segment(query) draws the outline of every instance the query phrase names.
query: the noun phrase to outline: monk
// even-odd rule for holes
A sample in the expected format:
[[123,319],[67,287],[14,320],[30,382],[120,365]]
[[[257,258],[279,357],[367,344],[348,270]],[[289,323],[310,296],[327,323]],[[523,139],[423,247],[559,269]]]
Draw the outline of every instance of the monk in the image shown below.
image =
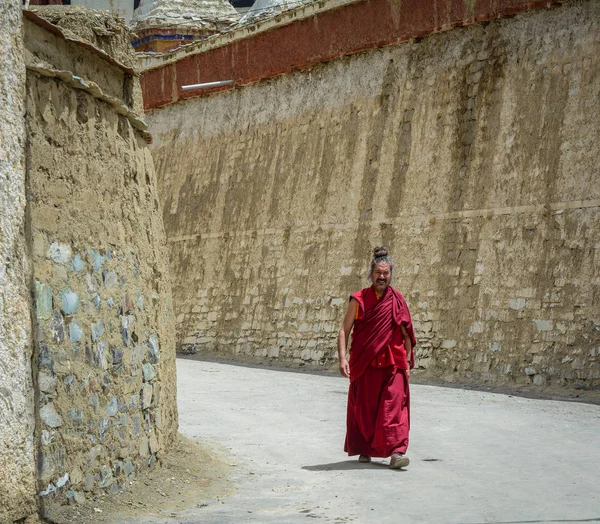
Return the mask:
[[[338,338],[339,373],[350,379],[347,412],[347,431],[344,449],[350,456],[359,455],[359,462],[368,463],[372,457],[390,457],[390,468],[397,469],[408,466],[409,460],[406,455],[409,439],[410,416],[409,407],[409,381],[410,371],[414,366],[414,349],[416,342],[410,315],[406,302],[400,292],[390,286],[394,266],[386,247],[376,247],[370,266],[369,278],[373,284],[351,295],[348,308]],[[352,330],[352,341],[349,360],[347,356],[347,344]]]

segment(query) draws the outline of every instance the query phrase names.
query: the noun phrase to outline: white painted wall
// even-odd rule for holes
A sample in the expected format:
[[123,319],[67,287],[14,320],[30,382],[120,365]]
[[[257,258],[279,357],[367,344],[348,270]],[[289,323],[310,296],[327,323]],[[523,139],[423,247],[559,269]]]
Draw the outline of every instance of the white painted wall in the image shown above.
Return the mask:
[[95,9],[102,10],[109,10],[116,13],[123,18],[129,23],[133,14],[134,0],[71,0],[72,5],[84,6]]

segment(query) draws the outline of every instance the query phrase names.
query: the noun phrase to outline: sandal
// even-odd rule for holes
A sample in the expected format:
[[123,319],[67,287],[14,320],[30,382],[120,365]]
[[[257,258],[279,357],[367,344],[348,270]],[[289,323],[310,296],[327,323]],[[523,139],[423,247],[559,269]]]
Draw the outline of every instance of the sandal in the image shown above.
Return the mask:
[[396,452],[391,455],[390,464],[390,469],[399,469],[408,466],[410,462],[408,458],[404,454]]

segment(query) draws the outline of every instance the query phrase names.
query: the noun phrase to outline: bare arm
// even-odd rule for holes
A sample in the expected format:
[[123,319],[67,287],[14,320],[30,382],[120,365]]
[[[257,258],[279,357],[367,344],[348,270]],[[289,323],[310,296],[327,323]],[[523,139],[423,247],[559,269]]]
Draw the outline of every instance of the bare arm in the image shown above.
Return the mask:
[[401,325],[401,329],[404,342],[404,346],[406,353],[407,360],[409,365],[409,369],[407,371],[407,377],[411,376],[410,375],[410,367],[412,363],[410,359],[412,354],[412,342],[410,337],[404,325]]
[[350,372],[349,363],[347,359],[347,346],[350,333],[354,324],[358,303],[355,299],[351,299],[341,328],[338,337],[338,348],[339,370],[342,375],[347,378],[350,378]]

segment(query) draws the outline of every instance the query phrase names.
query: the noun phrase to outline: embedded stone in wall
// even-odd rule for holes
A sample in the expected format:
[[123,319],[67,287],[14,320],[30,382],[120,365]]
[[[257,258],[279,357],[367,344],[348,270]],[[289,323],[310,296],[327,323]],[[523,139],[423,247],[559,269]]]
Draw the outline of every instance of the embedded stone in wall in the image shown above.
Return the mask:
[[71,248],[69,245],[57,243],[52,243],[49,248],[47,253],[47,257],[53,261],[60,264],[65,264],[70,263],[71,259]]
[[71,315],[76,312],[79,306],[79,299],[78,295],[69,289],[70,290],[64,290],[59,293],[59,295],[61,302],[61,311],[66,315]]
[[61,416],[56,410],[53,403],[49,403],[41,407],[40,412],[40,416],[46,425],[52,428],[56,428],[62,425],[63,421]]
[[41,283],[37,280],[35,281],[36,293],[36,314],[39,320],[47,320],[51,317],[53,309],[52,296],[52,288],[46,284]]

